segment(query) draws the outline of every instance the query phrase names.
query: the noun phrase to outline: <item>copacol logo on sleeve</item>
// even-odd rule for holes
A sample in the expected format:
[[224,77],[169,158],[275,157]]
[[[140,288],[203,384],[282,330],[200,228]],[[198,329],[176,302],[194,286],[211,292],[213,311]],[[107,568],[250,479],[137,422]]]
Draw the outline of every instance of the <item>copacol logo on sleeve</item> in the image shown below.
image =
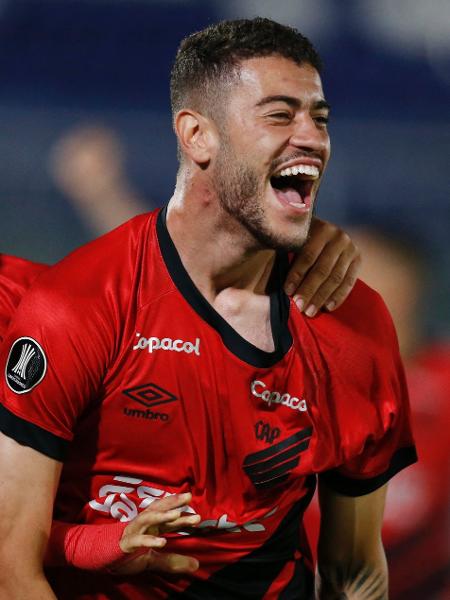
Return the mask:
[[14,342],[9,354],[5,372],[6,381],[10,389],[16,393],[20,394],[28,392],[36,386],[43,378],[46,372],[47,366],[47,360],[44,352],[40,345],[33,339],[28,337],[21,337]]

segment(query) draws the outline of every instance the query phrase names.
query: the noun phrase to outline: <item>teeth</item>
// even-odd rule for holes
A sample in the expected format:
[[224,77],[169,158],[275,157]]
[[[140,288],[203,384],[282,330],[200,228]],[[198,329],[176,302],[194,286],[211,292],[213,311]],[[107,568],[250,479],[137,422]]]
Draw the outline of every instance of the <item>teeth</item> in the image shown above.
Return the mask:
[[274,175],[276,177],[281,177],[286,176],[297,175],[301,174],[304,175],[308,175],[314,178],[319,178],[319,170],[316,166],[299,164],[295,166],[286,168],[279,172]]

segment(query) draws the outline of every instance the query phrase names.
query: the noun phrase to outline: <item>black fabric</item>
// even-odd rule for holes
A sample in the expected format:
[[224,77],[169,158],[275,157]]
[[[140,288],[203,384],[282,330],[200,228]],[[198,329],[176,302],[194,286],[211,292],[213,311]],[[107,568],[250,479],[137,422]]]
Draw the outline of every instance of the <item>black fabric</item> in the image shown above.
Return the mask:
[[[295,551],[300,547],[300,523],[304,512],[310,502],[315,490],[315,477],[309,477],[307,483],[310,488],[306,496],[297,503],[284,518],[274,533],[262,546],[235,562],[212,574],[208,580],[195,582],[182,592],[170,595],[170,600],[186,599],[191,600],[259,600],[263,598],[288,561],[293,559]],[[310,600],[309,590],[311,589],[313,574],[305,569],[305,580],[304,588],[306,595],[301,595],[302,587],[297,590],[296,600]]]
[[314,574],[305,566],[303,559],[300,559],[296,561],[294,573],[289,583],[283,591],[278,595],[278,600],[314,600]]
[[0,404],[0,430],[6,435],[22,445],[28,446],[49,457],[59,461],[63,461],[68,450],[70,442],[32,423],[20,418]]
[[246,465],[269,458],[275,455],[294,444],[312,435],[313,427],[307,427],[299,431],[278,443],[271,446],[263,450],[246,456],[243,464]]
[[215,310],[204,297],[195,285],[184,267],[167,229],[166,224],[166,207],[160,211],[157,220],[157,234],[162,255],[167,268],[174,283],[185,299],[198,314],[205,321],[219,333],[225,346],[240,359],[253,366],[263,368],[272,366],[281,360],[288,351],[292,344],[292,337],[288,327],[289,310],[290,304],[289,299],[283,291],[282,282],[288,267],[288,257],[285,253],[277,256],[268,287],[270,295],[270,315],[273,339],[275,348],[273,352],[266,352],[258,348],[240,336]]
[[393,456],[387,470],[375,477],[366,479],[357,479],[347,477],[339,473],[336,469],[323,473],[319,475],[320,479],[329,487],[336,492],[343,495],[355,497],[364,495],[372,492],[385,484],[398,472],[417,461],[417,454],[414,446],[398,449]]

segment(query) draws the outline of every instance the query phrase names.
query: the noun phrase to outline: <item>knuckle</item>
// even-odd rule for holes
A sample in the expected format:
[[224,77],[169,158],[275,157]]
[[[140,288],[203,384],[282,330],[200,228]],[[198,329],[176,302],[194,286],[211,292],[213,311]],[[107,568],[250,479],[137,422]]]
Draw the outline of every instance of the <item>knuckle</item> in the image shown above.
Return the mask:
[[314,274],[316,278],[317,279],[325,280],[330,274],[330,272],[328,268],[324,266],[320,265],[318,265],[314,270]]
[[316,259],[316,254],[312,249],[312,248],[306,246],[302,249],[301,253],[300,258],[303,264],[306,264],[310,265],[314,263]]
[[356,283],[357,279],[357,276],[354,274],[348,274],[345,279],[345,283],[348,287],[353,288],[353,287]]
[[335,286],[339,285],[343,282],[345,275],[342,271],[338,270],[340,271],[333,271],[329,278],[329,282]]

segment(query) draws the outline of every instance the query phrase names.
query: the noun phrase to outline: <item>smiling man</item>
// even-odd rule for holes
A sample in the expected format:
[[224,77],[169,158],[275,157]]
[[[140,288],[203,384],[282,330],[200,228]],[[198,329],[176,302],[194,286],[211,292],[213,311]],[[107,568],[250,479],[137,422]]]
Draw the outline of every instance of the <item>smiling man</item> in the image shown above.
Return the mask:
[[[164,210],[139,217],[82,248],[42,275],[22,302],[6,336],[2,356],[5,374],[1,390],[0,486],[1,518],[0,588],[5,597],[20,599],[124,598],[307,599],[313,594],[313,568],[301,521],[318,479],[322,512],[316,598],[387,599],[387,571],[380,534],[387,480],[415,460],[403,374],[393,324],[379,296],[360,281],[342,308],[308,320],[282,290],[289,252],[299,250],[307,238],[319,186],[330,154],[327,105],[321,83],[319,57],[308,40],[294,30],[265,19],[221,22],[182,41],[172,74],[173,122],[179,145],[180,164],[175,193]],[[53,514],[61,529],[53,532],[42,567]]]

